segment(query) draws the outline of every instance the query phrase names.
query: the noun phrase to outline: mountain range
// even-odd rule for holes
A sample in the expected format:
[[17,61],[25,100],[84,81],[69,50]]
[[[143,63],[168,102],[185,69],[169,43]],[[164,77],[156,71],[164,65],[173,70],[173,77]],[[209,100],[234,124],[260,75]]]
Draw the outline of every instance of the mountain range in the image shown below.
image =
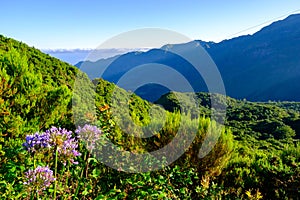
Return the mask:
[[[157,63],[169,66],[180,72],[192,83],[194,91],[199,92],[208,90],[202,78],[198,76],[192,71],[191,64],[184,59],[166,50],[166,48],[171,49],[183,50],[188,48],[190,54],[196,53],[200,48],[204,48],[213,60],[218,68],[223,79],[227,95],[239,99],[245,99],[253,101],[266,101],[270,100],[283,101],[300,101],[300,84],[298,84],[300,79],[300,14],[293,14],[283,20],[275,22],[252,35],[242,36],[216,43],[197,40],[190,43],[182,44],[167,45],[159,49],[152,49],[146,52],[130,52],[117,57],[105,59],[101,59],[95,62],[88,61],[79,63],[75,65],[80,68],[84,64],[86,71],[90,78],[96,78],[98,73],[106,66],[110,65],[101,77],[115,83],[127,72],[137,66],[148,63]],[[147,100],[154,101],[169,90],[167,88],[154,84],[149,84],[140,88],[135,92]],[[130,85],[126,89],[130,90]]]

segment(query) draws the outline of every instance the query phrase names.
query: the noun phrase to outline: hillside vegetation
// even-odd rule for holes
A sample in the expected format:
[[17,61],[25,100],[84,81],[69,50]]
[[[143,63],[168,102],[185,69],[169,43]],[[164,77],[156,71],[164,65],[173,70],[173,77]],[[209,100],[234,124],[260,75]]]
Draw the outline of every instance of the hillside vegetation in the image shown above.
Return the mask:
[[[167,111],[102,79],[89,80],[87,76],[76,68],[42,53],[38,50],[12,39],[0,36],[0,199],[178,199],[296,199],[299,195],[300,175],[299,114],[299,103],[286,102],[254,103],[226,98],[228,106],[225,127],[210,119],[210,94],[198,93],[196,99],[199,104],[199,109],[189,110],[190,94],[171,93],[164,96],[157,102],[165,107]],[[185,149],[185,153],[173,163],[158,170],[139,173],[128,173],[122,171],[139,171],[143,163],[156,166],[165,164],[160,160],[141,160],[141,165],[126,166],[127,160],[122,160],[122,155],[109,155],[111,148],[106,144],[113,143],[118,150],[127,151],[137,154],[156,151],[168,144],[177,136],[179,128],[183,135],[194,134],[193,142]],[[197,156],[205,138],[212,139],[220,135],[212,151],[202,158]],[[95,147],[104,148],[110,162],[121,167],[113,169],[102,163],[106,161],[100,149]],[[176,95],[180,95],[186,105],[179,106]],[[170,154],[176,154],[179,146],[174,146]],[[94,103],[85,100],[93,97]],[[150,137],[145,137],[149,133],[154,135]],[[182,106],[187,110],[180,110]],[[185,139],[181,145],[185,146]],[[220,97],[220,102],[225,99]]]

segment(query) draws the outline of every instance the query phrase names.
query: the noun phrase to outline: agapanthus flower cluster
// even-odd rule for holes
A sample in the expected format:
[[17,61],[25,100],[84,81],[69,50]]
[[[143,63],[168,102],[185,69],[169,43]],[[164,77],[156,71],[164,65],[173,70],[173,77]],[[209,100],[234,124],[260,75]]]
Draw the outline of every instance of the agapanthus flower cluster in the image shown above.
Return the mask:
[[27,135],[26,137],[26,141],[27,142],[23,143],[23,147],[30,153],[35,152],[42,148],[48,148],[50,147],[49,143],[49,139],[48,135],[44,134],[45,133],[40,133],[36,132],[35,134],[31,135]]
[[31,135],[26,136],[26,141],[23,145],[27,151],[32,152],[36,151],[42,148],[57,149],[59,158],[65,165],[68,160],[75,164],[74,159],[76,156],[80,156],[80,153],[76,150],[78,146],[78,142],[76,138],[72,137],[72,132],[65,129],[58,128],[54,127],[50,128],[52,129],[47,130],[43,133]]
[[79,138],[85,143],[87,149],[90,151],[94,150],[96,142],[99,140],[102,134],[101,130],[96,126],[94,126],[86,124],[82,129],[80,126],[76,129],[75,133],[77,133]]
[[72,131],[68,131],[67,129],[58,128],[53,126],[48,130],[45,131],[45,136],[46,134],[49,139],[49,141],[48,141],[51,146],[58,146],[56,147],[61,148],[63,145],[65,140],[66,141],[72,139]]
[[46,130],[45,134],[48,135],[49,139],[49,144],[52,146],[57,148],[59,157],[63,162],[65,165],[68,160],[73,164],[77,164],[77,162],[74,162],[74,158],[81,155],[76,149],[78,146],[78,142],[75,137],[74,139],[72,136],[72,132],[65,129],[53,127],[51,129],[47,130]]
[[24,182],[24,185],[27,185],[30,190],[33,190],[37,192],[44,190],[51,185],[51,183],[55,181],[55,179],[53,175],[53,171],[51,170],[46,166],[47,167],[38,166],[36,169],[25,172],[26,182]]
[[72,139],[65,140],[63,143],[59,149],[58,147],[58,152],[60,156],[60,158],[64,161],[63,164],[66,165],[66,161],[68,160],[72,163],[74,164],[78,164],[78,162],[75,162],[74,159],[76,156],[80,156],[81,155],[76,149],[78,146],[78,142],[74,139],[76,138],[70,138]]

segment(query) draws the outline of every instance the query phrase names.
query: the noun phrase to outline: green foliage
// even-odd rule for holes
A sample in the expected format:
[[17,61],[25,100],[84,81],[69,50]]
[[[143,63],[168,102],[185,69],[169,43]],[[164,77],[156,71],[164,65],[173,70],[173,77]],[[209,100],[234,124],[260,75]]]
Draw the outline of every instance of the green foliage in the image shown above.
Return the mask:
[[[299,142],[300,124],[299,102],[279,102],[257,103],[236,100],[216,94],[200,93],[195,95],[175,92],[165,95],[157,102],[167,108],[167,112],[157,105],[148,102],[102,79],[90,81],[87,76],[76,68],[60,61],[22,43],[0,36],[0,199],[15,198],[28,199],[28,194],[23,186],[25,172],[36,164],[57,168],[57,189],[52,186],[44,192],[44,198],[49,197],[57,190],[57,196],[64,199],[262,199],[297,199],[299,195],[300,165],[300,146]],[[110,140],[117,148],[137,153],[142,153],[156,151],[170,143],[178,134],[182,132],[182,141],[178,146],[174,146],[169,155],[176,154],[179,147],[183,147],[191,135],[195,136],[191,145],[186,148],[184,154],[172,164],[157,171],[133,174],[123,172],[121,167],[117,171],[102,164],[100,159],[89,152],[82,141],[77,149],[83,154],[78,158],[78,165],[64,165],[60,163],[55,167],[53,152],[45,151],[37,154],[33,157],[24,151],[22,147],[26,135],[47,129],[53,125],[75,130],[75,125],[82,125],[86,123],[99,126],[102,130],[104,141]],[[211,94],[214,98],[217,105],[228,104],[225,127],[210,118],[211,113]],[[110,159],[119,160],[116,156]],[[139,169],[140,166],[130,166]]]
[[[211,116],[211,98],[214,99],[215,104],[226,105],[227,103],[226,118],[226,125],[232,128],[233,134],[243,138],[245,133],[260,139],[267,139],[271,137],[274,137],[278,139],[286,139],[295,137],[299,131],[299,117],[298,103],[294,102],[278,102],[258,103],[236,100],[226,96],[226,102],[223,102],[225,98],[220,95],[204,93],[197,93],[196,95],[189,93],[180,93],[172,92],[162,96],[157,102],[169,111],[173,111],[182,107],[188,109],[181,112],[185,113],[190,112],[192,117],[196,117],[200,115]],[[197,102],[199,108],[192,107],[195,101]],[[293,130],[297,131],[294,134]]]
[[1,156],[0,161],[0,182],[7,187],[1,187],[0,193],[4,199],[22,188],[22,182],[20,178],[24,170],[24,166],[31,161],[24,156],[22,149],[22,142],[26,134],[34,133],[39,130],[48,128],[53,125],[71,126],[72,124],[70,117],[71,111],[71,90],[74,80],[74,75],[77,71],[76,68],[44,54],[37,50],[19,42],[0,36],[0,152]]
[[279,150],[259,150],[251,149],[251,147],[246,147],[241,145],[237,146],[236,152],[221,175],[221,180],[226,188],[227,187],[234,185],[237,186],[230,188],[230,193],[235,196],[239,196],[244,199],[246,192],[252,190],[259,191],[266,197],[273,199],[282,199],[287,198],[292,199],[296,198],[299,194],[298,188],[299,182],[299,144],[295,145],[290,144]]

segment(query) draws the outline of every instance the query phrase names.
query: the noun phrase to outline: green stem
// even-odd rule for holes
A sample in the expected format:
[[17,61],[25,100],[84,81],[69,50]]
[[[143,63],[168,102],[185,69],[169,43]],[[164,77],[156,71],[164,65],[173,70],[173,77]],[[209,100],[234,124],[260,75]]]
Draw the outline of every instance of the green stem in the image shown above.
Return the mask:
[[34,154],[33,155],[33,160],[34,170],[36,167],[36,160]]
[[33,200],[35,195],[34,196],[34,192],[30,192],[30,200]]
[[67,171],[66,184],[68,187],[68,181],[70,174],[69,165],[70,167],[69,160],[67,166]]
[[84,163],[83,161],[84,165],[83,168],[81,172],[80,178],[84,177],[83,176],[83,174],[85,170],[85,166],[87,154],[87,152],[85,152],[84,155]]
[[[36,160],[34,152],[33,154],[33,161],[34,169],[36,169]],[[34,191],[31,195],[31,198],[29,199],[34,199],[35,195]],[[39,199],[39,195],[37,191],[36,197],[37,195],[37,199]]]
[[88,152],[86,163],[85,170],[85,176],[87,179],[88,171],[88,164],[89,166],[88,160],[90,156],[90,153]]
[[76,189],[75,193],[74,198],[76,198],[79,192],[80,187],[79,182],[77,179],[76,185]]
[[55,179],[54,184],[54,192],[53,196],[54,198],[52,199],[56,200],[56,196],[57,186],[57,169],[58,155],[58,149],[56,146],[55,151],[55,170],[54,175]]
[[68,160],[67,163],[67,174],[65,184],[65,188],[69,187],[68,186],[68,184],[69,174],[70,176],[69,172],[69,168],[70,164]]

